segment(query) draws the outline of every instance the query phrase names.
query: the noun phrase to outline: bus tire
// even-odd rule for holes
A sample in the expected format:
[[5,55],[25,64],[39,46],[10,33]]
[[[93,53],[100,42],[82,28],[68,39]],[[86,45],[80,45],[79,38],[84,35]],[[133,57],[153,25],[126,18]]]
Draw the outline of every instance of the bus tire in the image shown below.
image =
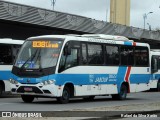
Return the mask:
[[0,83],[0,97],[2,95],[3,91],[3,87]]
[[68,87],[65,86],[63,90],[62,96],[57,98],[57,101],[62,104],[65,104],[69,102],[70,95],[70,91]]
[[89,97],[84,97],[83,100],[89,101],[93,101],[95,97],[96,96],[87,96]]
[[122,84],[120,89],[120,93],[118,94],[114,94],[112,95],[112,99],[117,100],[125,100],[127,96],[127,90],[128,92],[126,85]]
[[32,103],[34,99],[34,96],[28,95],[21,95],[22,100],[26,103]]
[[157,84],[157,91],[160,92],[160,79]]

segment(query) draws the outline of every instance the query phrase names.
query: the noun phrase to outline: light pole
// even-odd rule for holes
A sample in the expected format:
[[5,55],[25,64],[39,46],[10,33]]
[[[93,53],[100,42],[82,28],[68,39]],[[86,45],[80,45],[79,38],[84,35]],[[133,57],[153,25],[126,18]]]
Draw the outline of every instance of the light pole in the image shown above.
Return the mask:
[[145,23],[148,15],[154,13],[152,12],[148,12],[150,13],[146,13],[143,15],[144,21],[144,30],[145,28],[145,24],[147,23]]
[[151,30],[151,26],[148,22],[147,24],[149,27],[150,32]]
[[55,6],[56,0],[51,0],[51,4],[53,7],[53,11]]

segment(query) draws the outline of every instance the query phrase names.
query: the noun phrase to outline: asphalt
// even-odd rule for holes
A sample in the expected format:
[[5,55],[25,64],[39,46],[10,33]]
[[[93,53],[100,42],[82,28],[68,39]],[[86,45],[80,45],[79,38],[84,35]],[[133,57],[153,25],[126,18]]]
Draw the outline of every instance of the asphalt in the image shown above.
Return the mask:
[[[35,99],[33,103],[25,103],[21,100],[20,96],[6,95],[2,96],[0,99],[0,111],[4,111],[27,112],[39,112],[50,117],[44,119],[48,120],[52,119],[52,115],[58,116],[59,117],[55,120],[64,119],[60,117],[66,117],[68,118],[64,118],[65,120],[69,119],[74,120],[76,116],[77,117],[79,117],[76,119],[82,119],[82,117],[89,120],[93,118],[93,117],[99,117],[102,119],[118,119],[131,120],[136,118],[120,117],[121,114],[133,114],[135,113],[145,115],[149,114],[150,115],[154,115],[154,112],[158,117],[158,118],[153,116],[151,119],[151,117],[147,118],[143,117],[137,118],[141,120],[149,119],[158,120],[160,116],[160,92],[142,92],[140,93],[136,93],[128,94],[127,99],[122,101],[114,100],[111,99],[111,96],[99,96],[94,99],[96,100],[90,101],[86,101],[80,98],[76,98],[71,100],[68,104],[59,104],[56,100],[56,99],[47,98],[43,98]],[[94,118],[95,119],[96,120],[100,118],[98,118]],[[69,111],[70,112],[66,114],[68,115],[65,114]],[[92,117],[92,118],[88,118],[88,117]]]

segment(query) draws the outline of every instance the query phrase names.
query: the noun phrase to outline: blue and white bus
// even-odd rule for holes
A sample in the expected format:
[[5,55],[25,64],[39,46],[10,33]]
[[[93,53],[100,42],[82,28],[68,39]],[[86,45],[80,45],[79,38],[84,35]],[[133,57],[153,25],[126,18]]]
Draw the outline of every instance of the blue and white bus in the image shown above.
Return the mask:
[[5,38],[1,38],[0,41],[0,96],[5,92],[10,92],[11,90],[10,84],[9,80],[11,76],[11,73],[13,62],[18,52],[18,51],[23,43],[25,41],[20,40],[16,40]]
[[12,84],[12,94],[20,94],[24,102],[32,102],[35,97],[55,97],[61,103],[65,103],[69,102],[69,99],[75,97],[83,97],[89,100],[94,99],[95,96],[106,95],[111,95],[113,99],[117,99],[121,100],[126,99],[127,93],[137,92],[149,90],[149,83],[151,71],[150,66],[150,48],[148,44],[144,43],[138,43],[128,39],[122,36],[117,36],[98,34],[88,34],[84,35],[52,35],[44,36],[32,37],[26,40],[20,51],[16,60],[13,66],[12,72],[14,75],[10,80]]
[[152,48],[151,53],[151,70],[152,68],[151,72],[152,70],[150,84],[150,89],[153,90],[160,91],[160,50],[158,50],[154,49],[154,51]]

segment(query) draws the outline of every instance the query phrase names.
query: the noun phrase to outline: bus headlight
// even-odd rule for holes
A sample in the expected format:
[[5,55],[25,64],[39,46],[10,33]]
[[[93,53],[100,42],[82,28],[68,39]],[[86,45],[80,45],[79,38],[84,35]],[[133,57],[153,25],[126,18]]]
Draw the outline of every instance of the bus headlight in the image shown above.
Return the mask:
[[42,85],[48,85],[56,83],[55,82],[55,80],[47,80],[40,83]]
[[10,83],[14,84],[18,84],[18,81],[11,79],[9,79]]

